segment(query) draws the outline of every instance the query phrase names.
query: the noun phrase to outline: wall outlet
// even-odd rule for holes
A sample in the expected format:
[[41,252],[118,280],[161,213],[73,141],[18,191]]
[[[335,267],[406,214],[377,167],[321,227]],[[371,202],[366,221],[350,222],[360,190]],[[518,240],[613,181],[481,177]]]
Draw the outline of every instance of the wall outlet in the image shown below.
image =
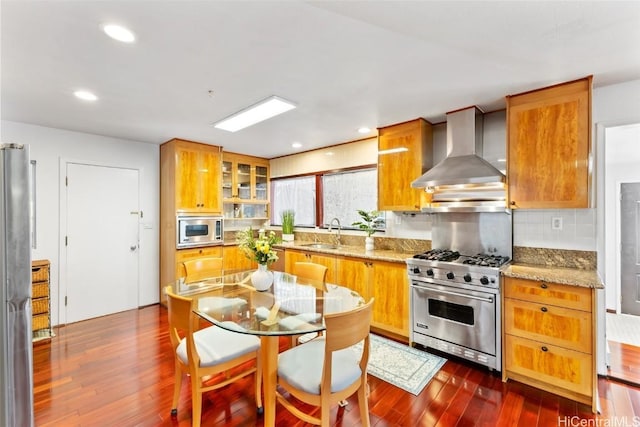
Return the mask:
[[552,220],[552,229],[555,230],[562,230],[563,226],[563,221],[562,217],[553,217]]

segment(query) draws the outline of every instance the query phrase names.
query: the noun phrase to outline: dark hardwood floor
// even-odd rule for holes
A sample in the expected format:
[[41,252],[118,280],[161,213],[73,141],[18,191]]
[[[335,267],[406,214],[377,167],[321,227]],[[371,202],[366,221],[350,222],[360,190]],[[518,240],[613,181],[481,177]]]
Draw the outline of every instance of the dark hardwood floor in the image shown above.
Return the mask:
[[[189,426],[191,421],[189,380],[184,380],[177,418],[170,418],[173,384],[173,357],[169,342],[166,309],[156,305],[56,328],[56,336],[51,341],[35,343],[34,351],[35,425],[41,426]],[[415,396],[369,375],[371,424],[375,426],[524,426],[632,425],[640,419],[640,388],[600,378],[599,388],[602,411],[599,425],[587,406],[514,382],[503,383],[499,377],[480,367],[449,360],[419,395]],[[256,414],[251,378],[209,393],[204,397],[202,426],[262,426],[262,418]],[[356,398],[350,398],[348,407],[332,409],[332,426],[360,426]],[[276,422],[278,426],[304,426],[278,405]],[[640,364],[640,359],[627,361],[636,370]],[[283,339],[280,346],[286,347],[289,340]]]
[[608,373],[609,377],[640,386],[640,347],[618,342],[608,341],[609,348],[610,352],[609,357],[609,368]]

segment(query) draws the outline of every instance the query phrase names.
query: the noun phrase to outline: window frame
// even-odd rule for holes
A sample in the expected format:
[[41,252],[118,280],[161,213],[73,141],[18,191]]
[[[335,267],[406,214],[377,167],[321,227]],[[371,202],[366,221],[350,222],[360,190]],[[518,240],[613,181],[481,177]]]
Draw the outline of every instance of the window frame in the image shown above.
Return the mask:
[[[277,181],[281,180],[314,176],[315,178],[315,189],[316,193],[315,208],[315,223],[314,228],[319,228],[326,229],[324,218],[324,209],[323,175],[336,174],[365,170],[377,169],[377,164],[367,164],[358,166],[336,169],[327,170],[309,173],[277,177],[278,178],[271,178],[270,188],[272,197],[276,195],[273,187]],[[279,226],[282,224],[275,223],[276,219],[274,215],[274,204],[272,200],[270,204],[270,226]],[[344,224],[341,228],[345,230],[358,230],[358,228]],[[304,225],[296,226],[296,228],[301,228],[310,229],[312,226]],[[380,232],[384,232],[385,229],[380,229]]]

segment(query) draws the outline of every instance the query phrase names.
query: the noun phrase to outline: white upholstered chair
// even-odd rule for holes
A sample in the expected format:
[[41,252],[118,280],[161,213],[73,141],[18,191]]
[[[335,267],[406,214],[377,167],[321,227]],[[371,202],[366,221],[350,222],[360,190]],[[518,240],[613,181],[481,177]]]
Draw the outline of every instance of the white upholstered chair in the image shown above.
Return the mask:
[[[320,417],[316,417],[304,412],[288,399],[279,390],[276,395],[278,402],[294,415],[305,422],[329,427],[331,407],[357,392],[362,426],[370,426],[367,396],[367,365],[369,356],[370,326],[372,314],[373,298],[369,302],[351,311],[325,315],[326,328],[325,335],[285,351],[278,356],[278,385],[292,396],[307,404],[320,407]],[[355,351],[352,347],[363,340],[362,351]]]
[[[260,341],[257,337],[229,331],[217,326],[212,326],[197,330],[198,316],[193,313],[193,300],[174,294],[171,286],[166,286],[165,291],[167,296],[170,337],[175,355],[175,375],[174,394],[171,412],[172,416],[176,415],[183,375],[187,374],[191,377],[192,411],[192,426],[200,426],[202,405],[202,393],[224,386],[248,375],[254,375],[255,395],[256,403],[259,413],[262,409],[261,385],[262,377],[262,370],[260,358]],[[210,382],[217,374],[224,374],[216,381]]]

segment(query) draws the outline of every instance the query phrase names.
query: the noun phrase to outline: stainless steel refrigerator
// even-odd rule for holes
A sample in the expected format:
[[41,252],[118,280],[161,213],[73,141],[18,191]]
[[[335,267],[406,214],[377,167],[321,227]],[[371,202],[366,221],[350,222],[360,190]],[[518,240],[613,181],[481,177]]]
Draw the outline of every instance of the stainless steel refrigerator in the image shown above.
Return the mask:
[[1,299],[0,314],[0,425],[12,427],[33,426],[33,378],[31,283],[30,202],[29,146],[25,145],[9,144],[0,144],[0,233],[2,240],[0,247],[0,295]]

